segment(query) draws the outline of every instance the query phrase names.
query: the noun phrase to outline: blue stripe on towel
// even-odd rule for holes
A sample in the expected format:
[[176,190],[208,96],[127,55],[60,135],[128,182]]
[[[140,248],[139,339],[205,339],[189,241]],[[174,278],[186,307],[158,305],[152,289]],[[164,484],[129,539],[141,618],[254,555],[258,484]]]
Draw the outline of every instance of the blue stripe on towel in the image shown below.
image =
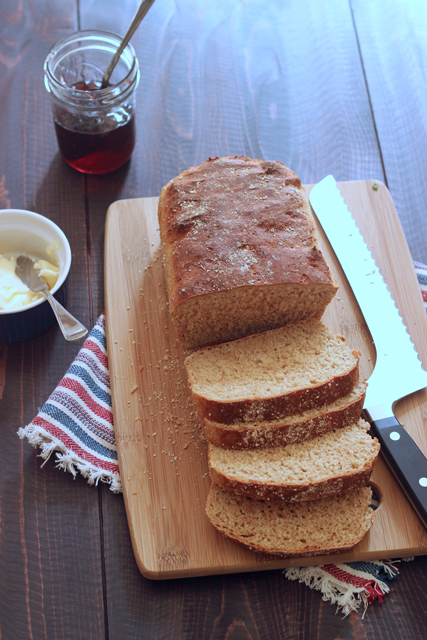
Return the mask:
[[77,365],[73,363],[68,370],[67,375],[71,374],[76,376],[80,378],[84,382],[87,387],[97,398],[111,407],[112,402],[111,399],[111,395],[103,390],[96,384],[94,380],[90,375],[84,368]]
[[48,401],[42,408],[41,414],[45,414],[68,429],[84,446],[105,458],[115,461],[117,461],[117,451],[105,447],[91,437],[87,432],[87,431],[81,428],[78,423],[60,409]]

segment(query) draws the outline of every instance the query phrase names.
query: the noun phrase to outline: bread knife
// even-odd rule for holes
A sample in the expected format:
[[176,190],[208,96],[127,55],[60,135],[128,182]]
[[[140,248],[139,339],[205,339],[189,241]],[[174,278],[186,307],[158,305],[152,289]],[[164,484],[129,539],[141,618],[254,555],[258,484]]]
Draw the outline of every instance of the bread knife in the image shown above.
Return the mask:
[[427,386],[427,372],[423,369],[413,343],[380,272],[351,214],[344,201],[333,176],[329,175],[315,186],[310,193],[310,203],[338,259],[355,296],[375,344],[377,358],[373,373],[369,378],[363,413],[365,418],[371,425],[371,432],[378,438],[385,459],[424,525],[427,528],[427,459],[414,441],[395,417],[393,407],[396,401]]

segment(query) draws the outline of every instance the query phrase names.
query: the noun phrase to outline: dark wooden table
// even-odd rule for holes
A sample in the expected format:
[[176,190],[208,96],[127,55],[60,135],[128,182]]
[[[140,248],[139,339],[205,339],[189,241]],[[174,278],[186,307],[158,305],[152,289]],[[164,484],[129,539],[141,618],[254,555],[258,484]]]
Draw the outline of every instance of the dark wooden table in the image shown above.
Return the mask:
[[[108,176],[87,177],[69,168],[58,154],[48,95],[43,84],[43,62],[50,47],[59,38],[78,29],[99,28],[123,34],[138,4],[137,0],[0,0],[0,206],[34,210],[57,222],[69,238],[73,253],[68,309],[89,326],[103,310],[103,248],[105,215],[109,204],[117,199],[158,195],[163,185],[183,170],[215,155],[238,154],[284,161],[308,184],[332,173],[337,180],[374,179],[384,181],[391,191],[414,259],[427,263],[427,3],[423,0],[216,0],[156,0],[133,40],[141,67],[137,114],[138,132],[137,147],[128,165]],[[0,639],[5,640],[252,639],[417,639],[425,637],[427,618],[426,557],[404,564],[383,604],[370,607],[364,620],[356,613],[343,620],[319,593],[287,580],[280,571],[157,582],[142,578],[133,559],[122,496],[113,494],[105,484],[91,488],[83,478],[56,470],[53,457],[43,468],[34,450],[16,434],[19,427],[29,423],[74,359],[80,345],[65,343],[56,326],[36,339],[24,343],[0,344]]]

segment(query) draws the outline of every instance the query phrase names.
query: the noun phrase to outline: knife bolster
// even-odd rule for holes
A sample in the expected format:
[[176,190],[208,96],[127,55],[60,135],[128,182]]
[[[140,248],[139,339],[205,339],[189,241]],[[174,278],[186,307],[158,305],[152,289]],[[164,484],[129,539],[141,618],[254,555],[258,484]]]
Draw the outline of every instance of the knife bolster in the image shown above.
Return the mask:
[[[362,415],[369,423],[375,422],[379,422],[385,420],[389,420],[395,419],[393,410],[391,405],[387,404],[383,404],[372,407],[364,408]],[[392,418],[389,417],[392,416]]]

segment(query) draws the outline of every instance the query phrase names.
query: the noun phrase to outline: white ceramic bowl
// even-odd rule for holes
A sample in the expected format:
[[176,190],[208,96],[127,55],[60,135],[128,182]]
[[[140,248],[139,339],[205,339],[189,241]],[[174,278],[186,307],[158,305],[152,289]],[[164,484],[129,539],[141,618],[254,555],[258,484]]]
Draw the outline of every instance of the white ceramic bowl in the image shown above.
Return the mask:
[[[59,267],[59,277],[51,292],[64,306],[66,299],[66,282],[71,264],[71,250],[66,236],[58,226],[47,218],[36,213],[18,209],[0,210],[0,255],[8,256],[13,255],[18,256],[22,254],[52,262],[52,256],[47,253],[47,248],[52,247]],[[0,341],[11,342],[32,338],[46,330],[56,322],[54,315],[48,302],[43,297],[19,309],[7,310],[0,310]]]

